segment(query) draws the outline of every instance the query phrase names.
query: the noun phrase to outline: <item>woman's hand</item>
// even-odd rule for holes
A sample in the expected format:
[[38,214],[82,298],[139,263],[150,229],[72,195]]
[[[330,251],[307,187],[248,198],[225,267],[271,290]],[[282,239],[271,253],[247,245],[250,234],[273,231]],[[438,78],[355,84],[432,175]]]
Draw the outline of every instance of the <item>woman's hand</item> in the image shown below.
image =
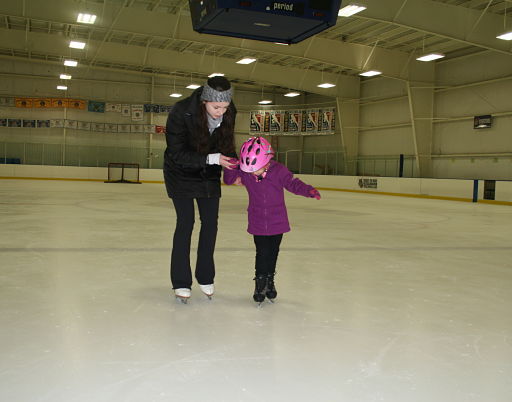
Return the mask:
[[236,168],[238,164],[238,160],[235,158],[229,157],[221,154],[219,159],[219,163],[221,166],[231,170]]

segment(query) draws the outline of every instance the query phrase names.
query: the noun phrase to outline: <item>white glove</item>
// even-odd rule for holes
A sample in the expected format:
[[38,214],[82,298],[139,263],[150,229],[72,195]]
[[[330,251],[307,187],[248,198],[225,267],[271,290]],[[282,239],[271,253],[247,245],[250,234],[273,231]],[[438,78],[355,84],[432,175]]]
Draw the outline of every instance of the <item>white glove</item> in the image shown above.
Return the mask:
[[219,165],[220,165],[220,153],[214,153],[212,154],[208,154],[207,157],[207,164],[212,165],[216,164]]

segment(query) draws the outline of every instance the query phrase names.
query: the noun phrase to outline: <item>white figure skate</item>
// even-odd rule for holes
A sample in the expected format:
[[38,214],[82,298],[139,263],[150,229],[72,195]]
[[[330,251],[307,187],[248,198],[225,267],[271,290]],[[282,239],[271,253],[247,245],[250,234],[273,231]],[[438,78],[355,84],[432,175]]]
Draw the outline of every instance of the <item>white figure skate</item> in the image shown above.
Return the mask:
[[214,293],[214,284],[210,284],[204,285],[199,284],[199,286],[202,292],[211,300]]
[[176,288],[178,289],[174,289],[175,293],[176,299],[180,301],[184,304],[187,304],[189,297],[190,299],[191,294],[191,290],[188,288]]

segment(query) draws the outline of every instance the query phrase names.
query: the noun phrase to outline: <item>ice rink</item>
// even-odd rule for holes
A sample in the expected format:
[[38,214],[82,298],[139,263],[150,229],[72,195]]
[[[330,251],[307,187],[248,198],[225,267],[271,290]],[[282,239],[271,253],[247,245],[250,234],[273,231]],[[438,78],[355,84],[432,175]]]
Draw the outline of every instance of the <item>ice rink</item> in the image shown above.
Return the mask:
[[[174,227],[174,211],[162,184],[107,184],[96,182],[29,180],[0,180],[0,401],[13,402],[221,401],[464,402],[508,402],[512,401],[512,207],[505,206],[328,191],[322,191],[322,201],[287,195],[292,231],[284,236],[275,279],[279,295],[275,304],[265,303],[258,309],[252,300],[254,252],[252,238],[246,231],[246,191],[240,187],[223,187],[216,255],[216,294],[211,302],[194,285],[188,306],[177,302],[172,295],[169,276],[171,238]],[[197,217],[193,245],[195,251],[199,221]]]

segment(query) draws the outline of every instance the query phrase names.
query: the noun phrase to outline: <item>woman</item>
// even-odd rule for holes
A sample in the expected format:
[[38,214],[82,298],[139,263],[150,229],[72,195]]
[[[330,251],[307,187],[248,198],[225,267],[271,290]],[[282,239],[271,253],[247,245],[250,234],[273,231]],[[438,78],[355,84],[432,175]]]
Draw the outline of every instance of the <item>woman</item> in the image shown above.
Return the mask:
[[176,297],[186,303],[191,294],[192,278],[190,263],[190,251],[191,237],[194,224],[194,198],[198,207],[201,225],[198,245],[195,277],[201,289],[210,299],[214,292],[214,284],[215,268],[213,255],[216,241],[219,201],[221,195],[220,182],[222,167],[230,169],[236,166],[234,144],[234,125],[236,109],[231,100],[232,96],[231,84],[226,78],[217,76],[209,79],[205,85],[194,91],[190,97],[176,103],[168,117],[166,129],[166,139],[167,145],[164,161],[164,175],[167,193],[173,202],[177,218],[171,257],[171,280]]

